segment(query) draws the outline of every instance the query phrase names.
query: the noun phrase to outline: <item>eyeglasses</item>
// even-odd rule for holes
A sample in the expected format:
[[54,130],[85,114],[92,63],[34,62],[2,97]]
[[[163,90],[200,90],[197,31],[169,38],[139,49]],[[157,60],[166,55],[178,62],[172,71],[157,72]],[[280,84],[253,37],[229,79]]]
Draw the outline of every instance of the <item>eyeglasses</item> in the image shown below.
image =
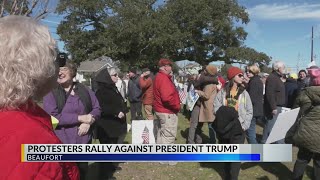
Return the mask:
[[65,72],[69,70],[69,68],[67,67],[61,67],[60,66],[59,71],[61,71]]
[[243,74],[239,74],[237,75],[239,78],[243,78],[245,76]]
[[118,76],[117,72],[116,74],[112,74],[111,76],[117,77]]

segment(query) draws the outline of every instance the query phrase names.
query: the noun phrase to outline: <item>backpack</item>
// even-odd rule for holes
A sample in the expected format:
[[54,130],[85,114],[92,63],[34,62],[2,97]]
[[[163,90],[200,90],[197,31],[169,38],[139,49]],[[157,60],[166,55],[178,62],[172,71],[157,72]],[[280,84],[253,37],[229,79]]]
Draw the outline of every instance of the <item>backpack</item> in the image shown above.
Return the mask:
[[[91,98],[88,91],[86,87],[80,83],[76,82],[77,83],[74,83],[72,87],[75,86],[74,91],[79,97],[85,108],[85,113],[87,114],[91,112],[92,110],[92,103]],[[59,85],[58,88],[57,88],[52,91],[54,98],[55,98],[58,109],[58,113],[61,113],[65,105],[67,99],[71,92],[72,88],[70,88],[70,90],[67,94],[64,89]]]

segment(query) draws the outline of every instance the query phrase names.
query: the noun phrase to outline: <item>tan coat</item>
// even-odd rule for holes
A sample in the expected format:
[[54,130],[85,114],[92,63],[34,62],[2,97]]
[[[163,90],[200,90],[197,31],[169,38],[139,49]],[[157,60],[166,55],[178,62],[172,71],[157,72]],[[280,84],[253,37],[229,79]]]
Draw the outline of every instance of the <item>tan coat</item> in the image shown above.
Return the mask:
[[214,109],[213,105],[215,97],[217,93],[217,86],[213,84],[209,84],[204,87],[203,91],[198,91],[198,93],[201,99],[200,100],[201,103],[199,117],[199,122],[212,122],[215,120]]

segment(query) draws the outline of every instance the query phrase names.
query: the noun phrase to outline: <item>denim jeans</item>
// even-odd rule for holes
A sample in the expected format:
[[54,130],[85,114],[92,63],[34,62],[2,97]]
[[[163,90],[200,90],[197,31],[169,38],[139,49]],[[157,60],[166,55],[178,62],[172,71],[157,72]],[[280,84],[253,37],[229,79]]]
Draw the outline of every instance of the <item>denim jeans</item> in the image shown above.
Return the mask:
[[256,139],[256,122],[261,118],[259,117],[253,117],[251,121],[251,123],[249,128],[246,132],[246,137],[249,144],[258,144],[258,143]]
[[209,135],[209,144],[216,144],[216,133],[213,126],[213,123],[208,123]]
[[[266,123],[263,130],[263,134],[261,142],[263,144],[265,144],[268,138],[275,123],[277,119],[277,115],[274,115],[272,119],[268,119],[267,118]],[[285,144],[284,139],[280,140],[277,141],[273,143],[277,144]]]

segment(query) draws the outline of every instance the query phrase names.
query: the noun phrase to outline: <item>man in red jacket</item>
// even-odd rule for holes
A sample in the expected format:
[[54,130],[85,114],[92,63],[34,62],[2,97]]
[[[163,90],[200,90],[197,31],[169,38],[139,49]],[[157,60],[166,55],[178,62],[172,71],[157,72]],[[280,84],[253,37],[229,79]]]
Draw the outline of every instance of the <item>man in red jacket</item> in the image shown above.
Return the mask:
[[152,111],[152,106],[154,97],[153,94],[153,84],[152,80],[150,76],[150,71],[148,68],[144,68],[143,70],[142,68],[142,73],[140,79],[140,87],[142,91],[142,102],[144,106],[144,110],[148,120],[152,120],[154,119]]
[[177,114],[180,109],[180,101],[178,93],[171,79],[172,77],[172,62],[167,59],[160,59],[159,64],[158,62],[159,67],[159,71],[155,78],[154,83],[153,89],[154,93],[154,102],[153,106],[157,119],[160,120],[157,135],[157,144],[174,144],[177,131],[178,122],[178,118]]

